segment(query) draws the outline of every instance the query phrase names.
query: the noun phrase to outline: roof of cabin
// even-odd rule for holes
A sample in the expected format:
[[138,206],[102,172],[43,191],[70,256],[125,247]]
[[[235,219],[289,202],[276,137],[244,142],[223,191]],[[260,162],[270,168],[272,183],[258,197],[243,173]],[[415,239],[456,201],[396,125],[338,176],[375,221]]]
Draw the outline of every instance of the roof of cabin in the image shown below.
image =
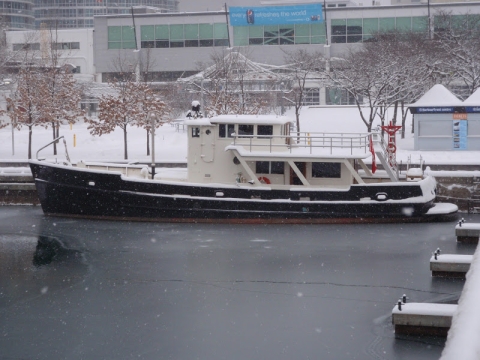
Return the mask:
[[263,125],[282,125],[293,122],[292,118],[284,116],[266,115],[220,115],[211,118],[207,118],[187,120],[184,122],[188,125],[193,125],[208,126],[216,124],[243,124],[250,125],[254,124]]
[[426,107],[449,106],[462,106],[462,101],[460,100],[447,89],[447,88],[440,84],[436,84],[414,103],[409,105],[409,107]]
[[478,88],[475,92],[468,97],[463,103],[464,105],[479,106],[480,104],[480,88]]

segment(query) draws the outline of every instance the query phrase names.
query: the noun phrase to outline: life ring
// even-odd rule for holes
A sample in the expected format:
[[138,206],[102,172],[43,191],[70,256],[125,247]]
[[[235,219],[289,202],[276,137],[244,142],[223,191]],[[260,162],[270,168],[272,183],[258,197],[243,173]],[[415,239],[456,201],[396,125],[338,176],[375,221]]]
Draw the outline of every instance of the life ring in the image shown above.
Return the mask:
[[388,149],[391,153],[395,153],[396,151],[396,145],[392,143],[389,143],[388,145]]
[[271,184],[270,180],[266,177],[262,177],[264,176],[258,178],[258,180],[263,184]]

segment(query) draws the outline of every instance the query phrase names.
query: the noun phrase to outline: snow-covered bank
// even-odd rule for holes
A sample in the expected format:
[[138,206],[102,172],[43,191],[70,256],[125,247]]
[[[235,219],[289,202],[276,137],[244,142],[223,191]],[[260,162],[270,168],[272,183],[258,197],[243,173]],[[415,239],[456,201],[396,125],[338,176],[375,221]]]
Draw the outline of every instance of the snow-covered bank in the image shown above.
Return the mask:
[[456,311],[453,316],[452,323],[448,336],[447,341],[440,360],[476,360],[480,359],[480,342],[477,340],[480,333],[480,307],[477,302],[480,297],[480,250],[478,245],[470,269],[466,276],[467,279],[462,292]]
[[[86,124],[79,123],[72,126],[66,125],[61,126],[60,134],[65,136],[67,143],[69,155],[73,163],[80,160],[97,161],[123,161],[123,132],[119,129],[100,137],[90,135]],[[303,107],[301,118],[301,132],[366,132],[366,127],[363,123],[355,107]],[[435,164],[480,165],[480,157],[478,152],[472,151],[413,151],[413,136],[410,132],[411,124],[410,115],[406,123],[407,130],[405,139],[401,139],[397,134],[397,161],[406,164],[410,156],[412,163],[419,165],[421,159],[428,165]],[[157,162],[186,162],[187,151],[186,146],[188,135],[184,132],[177,132],[174,126],[166,124],[156,131],[155,157]],[[0,130],[0,161],[27,161],[28,129],[14,130],[14,152],[12,156],[12,129],[8,126]],[[128,131],[128,161],[150,161],[150,156],[146,156],[146,131],[132,126]],[[33,129],[32,148],[32,156],[35,157],[36,151],[52,140],[52,130],[37,127]],[[49,147],[41,152],[39,156],[54,159],[53,148]],[[59,143],[58,159],[64,159],[64,145]],[[286,115],[295,118],[291,110]],[[74,136],[77,140],[74,147]]]

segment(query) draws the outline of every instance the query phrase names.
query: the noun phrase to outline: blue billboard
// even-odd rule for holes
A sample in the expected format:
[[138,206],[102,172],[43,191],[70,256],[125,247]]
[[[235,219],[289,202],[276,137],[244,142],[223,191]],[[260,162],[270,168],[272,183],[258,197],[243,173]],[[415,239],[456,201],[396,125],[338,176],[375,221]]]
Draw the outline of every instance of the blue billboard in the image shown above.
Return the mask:
[[453,120],[453,150],[467,150],[468,124],[467,120]]
[[265,25],[303,24],[308,23],[316,23],[323,22],[322,8],[322,4],[304,4],[306,5],[286,6],[256,7],[229,7],[230,19],[231,26]]

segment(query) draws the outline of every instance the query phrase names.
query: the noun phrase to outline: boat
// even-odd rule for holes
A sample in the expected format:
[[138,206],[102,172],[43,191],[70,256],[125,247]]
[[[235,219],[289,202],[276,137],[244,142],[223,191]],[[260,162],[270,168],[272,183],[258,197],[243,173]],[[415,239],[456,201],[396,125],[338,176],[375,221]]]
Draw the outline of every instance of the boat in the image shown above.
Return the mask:
[[[159,221],[170,222],[254,223],[331,223],[394,222],[417,222],[450,220],[456,218],[457,205],[436,202],[436,182],[433,177],[419,175],[409,178],[398,169],[391,144],[387,143],[380,132],[362,133],[299,133],[292,130],[294,122],[286,116],[266,115],[221,115],[213,118],[191,117],[185,120],[188,139],[188,158],[184,178],[163,177],[152,158],[152,165],[128,165],[109,163],[90,163],[81,161],[73,166],[68,159],[59,163],[52,163],[38,158],[29,162],[43,211],[48,215],[119,220]],[[377,160],[382,164],[383,170],[375,170]],[[367,159],[371,159],[372,169],[367,166]]]

